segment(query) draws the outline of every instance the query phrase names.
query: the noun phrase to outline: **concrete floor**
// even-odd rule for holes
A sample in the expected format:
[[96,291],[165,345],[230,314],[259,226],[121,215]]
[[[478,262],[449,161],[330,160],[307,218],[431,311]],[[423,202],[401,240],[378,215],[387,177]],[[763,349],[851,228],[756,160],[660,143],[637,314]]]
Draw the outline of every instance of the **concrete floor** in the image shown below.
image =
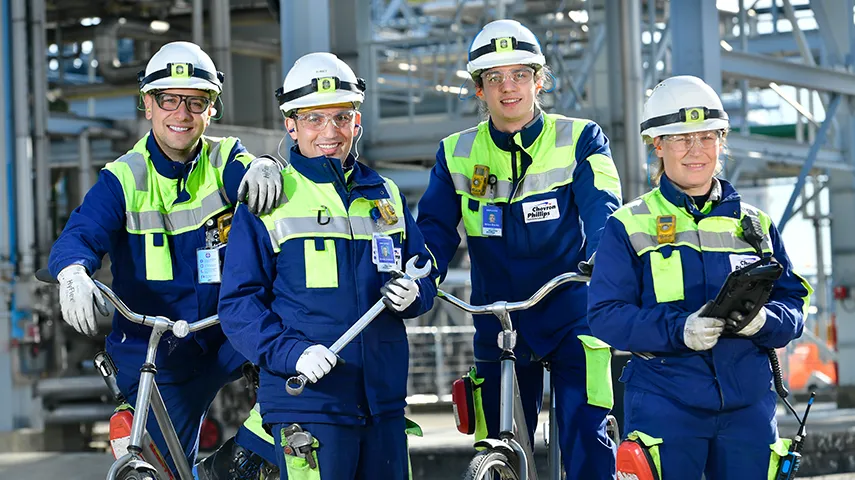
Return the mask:
[[[111,455],[100,453],[68,453],[35,452],[31,453],[0,453],[0,480],[45,480],[52,479],[75,480],[90,480],[104,478],[113,460]],[[459,470],[461,476],[465,466],[465,462],[472,444],[472,437],[459,434],[456,430],[453,417],[450,412],[422,413],[407,415],[422,427],[424,434],[422,438],[412,437],[409,440],[415,468],[417,462],[416,457],[422,455],[427,456],[424,460],[428,461],[436,456],[443,456],[442,451],[456,451],[464,462]],[[812,431],[816,432],[828,429],[848,429],[855,427],[855,411],[845,411],[837,410],[831,405],[816,404],[809,423]],[[795,422],[790,421],[783,411],[780,411],[778,417],[783,435],[796,428]],[[801,478],[811,478],[815,480],[855,480],[855,473]],[[545,413],[541,415],[536,436],[537,448],[541,448],[543,441],[542,428],[547,418]],[[460,478],[455,475],[428,476],[420,475],[414,470],[415,479],[436,478]],[[452,464],[452,469],[456,472],[456,465]]]

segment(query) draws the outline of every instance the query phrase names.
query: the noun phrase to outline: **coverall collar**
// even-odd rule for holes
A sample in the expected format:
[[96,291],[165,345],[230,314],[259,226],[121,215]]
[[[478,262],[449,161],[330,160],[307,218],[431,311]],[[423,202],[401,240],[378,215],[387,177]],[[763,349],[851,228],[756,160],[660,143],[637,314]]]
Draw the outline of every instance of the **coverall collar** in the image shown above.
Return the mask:
[[196,164],[201,154],[202,139],[200,139],[196,148],[196,154],[193,160],[183,163],[172,160],[163,153],[158,144],[152,131],[150,131],[146,143],[146,148],[152,163],[157,173],[164,177],[171,179],[180,179],[185,177],[188,169],[192,169],[192,166]]
[[[491,119],[489,121],[489,131],[494,144],[501,149],[505,151],[512,151],[519,150],[519,143],[514,139],[518,133],[522,142],[522,147],[527,148],[531,146],[542,132],[543,128],[543,111],[537,110],[533,119],[518,132],[512,133],[508,133],[502,132],[496,129]],[[513,139],[515,143],[510,143]]]
[[659,189],[664,198],[674,205],[684,209],[697,219],[713,215],[740,218],[741,198],[731,184],[725,180],[714,177],[708,203],[712,203],[710,210],[700,206],[705,212],[698,209],[694,204],[692,197],[688,195],[663,174],[660,180]]
[[[339,159],[322,156],[311,158],[303,156],[296,144],[291,148],[289,156],[289,163],[304,176],[315,183],[331,183],[337,180],[344,184],[348,183],[353,187],[382,185],[384,181],[381,176],[371,169],[358,162],[350,153],[345,160],[343,169],[342,163]],[[345,181],[345,169],[352,170]]]

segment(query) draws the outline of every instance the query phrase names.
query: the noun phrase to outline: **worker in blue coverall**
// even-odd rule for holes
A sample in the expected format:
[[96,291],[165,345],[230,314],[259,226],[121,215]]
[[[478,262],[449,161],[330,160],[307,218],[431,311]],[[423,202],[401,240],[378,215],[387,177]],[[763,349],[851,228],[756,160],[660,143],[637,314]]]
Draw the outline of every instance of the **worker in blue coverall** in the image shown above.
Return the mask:
[[[128,153],[105,166],[97,181],[71,216],[51,251],[48,269],[59,280],[62,318],[82,334],[97,335],[93,303],[106,315],[105,299],[89,277],[100,268],[102,257],[109,252],[112,262],[113,290],[131,309],[142,314],[194,321],[216,313],[219,290],[219,261],[197,269],[197,260],[205,254],[216,261],[224,239],[218,239],[217,220],[227,219],[240,199],[254,212],[268,211],[278,204],[282,186],[278,162],[264,156],[254,160],[237,139],[203,136],[215,110],[214,104],[222,90],[223,74],[217,71],[210,57],[197,45],[187,42],[173,42],[162,47],[150,60],[140,78],[140,95],[152,128]],[[232,348],[217,325],[181,339],[166,333],[158,352],[156,380],[190,465],[195,464],[201,420],[221,387],[239,378],[246,359]],[[131,404],[135,402],[141,367],[144,361],[151,328],[134,324],[116,312],[105,346],[118,368],[118,386]],[[199,477],[212,479],[256,478],[264,461],[230,441],[200,468]],[[272,445],[255,433],[264,434],[257,414],[238,432],[238,443],[274,462]],[[147,430],[172,470],[176,468],[152,413]],[[217,476],[210,466],[215,461],[229,472]]]
[[[288,165],[282,172],[286,201],[271,213],[255,217],[242,207],[237,208],[226,259],[219,311],[224,331],[235,348],[261,368],[258,396],[263,419],[275,438],[282,479],[303,480],[400,479],[409,478],[405,417],[408,365],[408,342],[403,318],[412,318],[432,308],[438,272],[416,281],[391,274],[414,256],[420,268],[433,260],[396,184],[359,162],[351,152],[360,127],[358,109],[364,99],[365,85],[342,60],[329,53],[312,53],[297,59],[276,95],[290,136],[297,143],[288,151]],[[328,348],[381,298],[388,308],[336,355]],[[286,394],[287,378],[302,373],[310,382],[300,396]],[[313,439],[309,444],[304,432],[309,432]],[[299,437],[307,447],[300,449]]]
[[[542,113],[537,98],[543,87],[546,65],[537,38],[526,27],[513,20],[498,20],[485,26],[470,46],[468,69],[476,85],[476,94],[486,105],[490,118],[471,129],[451,135],[441,142],[427,191],[419,202],[418,224],[444,276],[461,240],[456,227],[463,220],[471,262],[472,300],[473,304],[524,300],[555,275],[576,270],[578,263],[594,255],[605,219],[621,205],[620,184],[606,136],[594,121]],[[532,309],[511,315],[514,326],[520,334],[515,350],[516,366],[525,417],[532,439],[543,397],[543,361],[549,361],[556,403],[559,438],[567,479],[613,479],[615,466],[615,446],[606,433],[607,416],[613,404],[609,366],[609,346],[591,336],[586,319],[587,286],[578,282],[554,292]],[[484,379],[481,387],[486,426],[476,425],[476,440],[487,435],[497,439],[499,419],[500,352],[496,341],[501,326],[494,316],[476,316],[474,342],[477,376]]]
[[[780,454],[786,454],[786,442],[778,437],[775,415],[777,402],[767,349],[781,348],[801,335],[812,289],[806,281],[794,272],[776,227],[767,214],[743,202],[731,183],[716,177],[729,122],[717,92],[695,76],[677,76],[666,79],[655,88],[643,108],[642,137],[656,155],[651,177],[659,187],[621,208],[608,220],[602,235],[589,292],[589,323],[594,334],[614,347],[634,354],[619,380],[626,384],[624,432],[642,443],[661,468],[657,478],[699,479],[703,473],[709,479],[761,480],[776,469]],[[731,271],[758,260],[757,251],[746,240],[739,220],[746,215],[759,221],[763,233],[762,250],[784,267],[768,301],[743,329],[730,336],[722,336],[726,319],[705,317],[705,305],[713,300]],[[621,471],[623,445],[617,458]]]

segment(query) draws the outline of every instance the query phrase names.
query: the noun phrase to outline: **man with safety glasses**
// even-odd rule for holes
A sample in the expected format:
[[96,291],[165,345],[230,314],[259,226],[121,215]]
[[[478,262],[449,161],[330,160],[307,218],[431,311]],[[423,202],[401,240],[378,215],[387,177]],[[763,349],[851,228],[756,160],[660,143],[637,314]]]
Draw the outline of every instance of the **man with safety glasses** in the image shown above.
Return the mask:
[[[216,314],[222,259],[234,205],[243,201],[253,213],[267,212],[279,204],[282,185],[279,163],[268,157],[253,158],[235,137],[216,138],[203,135],[216,111],[214,104],[221,94],[224,77],[201,47],[189,42],[173,42],[162,47],[150,60],[144,72],[140,72],[140,97],[152,129],[125,155],[107,164],[79,207],[72,214],[50,253],[49,268],[59,281],[61,310],[64,320],[82,334],[93,336],[99,333],[93,306],[107,316],[105,300],[90,278],[100,267],[103,256],[109,252],[112,262],[113,289],[134,312],[192,321]],[[220,388],[240,377],[246,359],[233,349],[219,327],[212,327],[180,339],[169,334],[164,335],[156,363],[158,385],[190,465],[195,463],[201,422]],[[106,339],[106,348],[118,368],[118,386],[132,405],[136,399],[140,368],[144,363],[150,328],[133,324],[117,313],[113,317],[112,330]],[[200,467],[200,478],[258,478],[262,460],[230,442],[213,459],[227,471],[221,476]],[[266,447],[271,455],[271,445],[244,426],[238,434],[238,442],[260,454]],[[152,414],[147,429],[173,472],[174,463]],[[263,435],[258,414],[249,417],[257,422],[250,430]],[[231,466],[235,458],[241,465]]]
[[[403,318],[412,318],[431,309],[436,291],[435,274],[415,280],[393,274],[414,257],[418,268],[432,261],[398,186],[358,161],[352,152],[360,128],[358,109],[363,101],[365,85],[343,61],[328,53],[311,53],[296,60],[277,95],[288,133],[297,144],[288,152],[288,165],[282,172],[285,201],[270,213],[255,217],[242,207],[237,208],[224,273],[219,312],[223,328],[233,346],[260,367],[259,401],[263,418],[274,436],[281,478],[311,480],[408,479],[407,430],[414,428],[404,419],[408,366],[408,343]],[[336,355],[329,347],[381,298],[388,308]],[[300,396],[286,394],[287,378],[302,373],[310,382]]]

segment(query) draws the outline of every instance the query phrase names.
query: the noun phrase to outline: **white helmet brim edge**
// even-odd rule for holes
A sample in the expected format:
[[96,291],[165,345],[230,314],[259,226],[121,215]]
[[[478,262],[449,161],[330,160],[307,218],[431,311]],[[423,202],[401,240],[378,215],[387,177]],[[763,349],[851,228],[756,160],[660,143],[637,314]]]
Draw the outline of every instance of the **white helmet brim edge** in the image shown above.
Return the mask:
[[[346,93],[345,97],[353,99],[352,103],[357,103],[361,101],[364,95],[366,88],[366,83],[364,79],[358,77],[356,83],[349,82],[342,80],[338,77],[322,77],[312,79],[311,83],[299,88],[285,92],[282,86],[274,92],[283,115],[288,116],[294,109],[336,103],[343,103],[344,101],[327,102],[321,103],[308,102],[304,105],[296,105],[295,100],[314,94]],[[290,103],[294,106],[286,109],[282,107]]]
[[[155,71],[148,75],[145,75],[145,70],[140,71],[137,76],[140,87],[140,91],[144,93],[157,88],[156,81],[168,78],[172,78],[188,84],[190,79],[195,78],[203,80],[211,84],[211,88],[206,89],[221,93],[224,80],[224,73],[219,71],[213,73],[199,68],[195,68],[192,63],[167,63],[166,68]],[[186,86],[177,83],[173,86],[164,85],[159,88],[181,88]]]
[[[640,128],[642,136],[653,138],[660,135],[670,133],[689,133],[694,131],[713,130],[727,128],[729,121],[727,113],[723,110],[711,109],[704,107],[692,107],[690,108],[682,108],[677,112],[651,118],[641,123]],[[674,125],[674,129],[662,128]]]

